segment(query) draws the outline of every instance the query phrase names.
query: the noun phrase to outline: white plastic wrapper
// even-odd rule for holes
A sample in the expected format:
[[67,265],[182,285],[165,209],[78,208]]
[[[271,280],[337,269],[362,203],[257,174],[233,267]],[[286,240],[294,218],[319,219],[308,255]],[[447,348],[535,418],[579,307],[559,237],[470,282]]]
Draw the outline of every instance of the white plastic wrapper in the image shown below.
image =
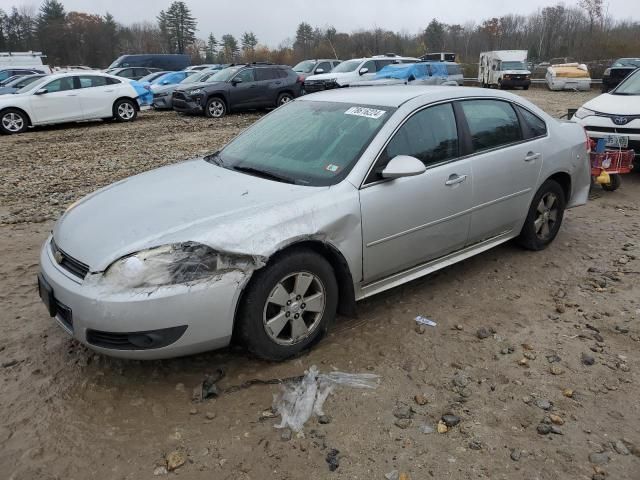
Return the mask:
[[274,395],[273,409],[281,416],[281,422],[274,428],[289,428],[293,431],[300,432],[306,423],[313,414],[320,416],[324,415],[323,408],[324,402],[337,386],[372,389],[377,388],[379,376],[374,374],[355,374],[339,372],[333,372],[326,374],[320,374],[314,365],[306,372],[301,382],[295,385],[283,386],[283,391],[278,395]]

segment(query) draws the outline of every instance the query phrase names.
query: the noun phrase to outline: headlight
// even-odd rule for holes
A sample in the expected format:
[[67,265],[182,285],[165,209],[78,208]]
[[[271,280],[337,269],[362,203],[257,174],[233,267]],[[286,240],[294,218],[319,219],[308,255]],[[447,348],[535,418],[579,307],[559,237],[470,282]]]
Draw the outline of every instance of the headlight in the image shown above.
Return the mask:
[[604,76],[610,76],[611,70],[612,69],[608,68],[604,71]]
[[219,256],[217,252],[209,247],[198,243],[189,242],[185,243],[167,245],[146,250],[122,258],[113,263],[106,271],[103,279],[111,285],[127,288],[150,287],[188,283],[210,277],[224,269],[226,265],[219,265]]
[[579,119],[582,119],[589,116],[595,115],[595,112],[589,109],[582,107],[581,107],[575,112],[574,116]]
[[188,94],[191,95],[197,95],[201,93],[202,93],[202,89],[195,89],[188,91]]

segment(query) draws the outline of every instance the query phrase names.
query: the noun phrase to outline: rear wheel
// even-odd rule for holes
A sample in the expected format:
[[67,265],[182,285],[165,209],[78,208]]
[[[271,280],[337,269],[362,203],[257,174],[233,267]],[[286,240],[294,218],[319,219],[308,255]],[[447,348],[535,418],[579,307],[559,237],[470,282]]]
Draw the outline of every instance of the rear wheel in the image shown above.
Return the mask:
[[610,183],[608,184],[602,184],[602,188],[606,191],[614,191],[618,189],[621,185],[621,178],[619,174],[610,174]]
[[524,85],[523,90],[528,90],[529,88],[528,84],[527,86],[525,86]]
[[220,118],[225,115],[227,110],[225,102],[221,98],[217,97],[213,97],[207,101],[205,112],[206,116],[210,118]]
[[114,118],[119,122],[130,122],[134,120],[137,116],[137,110],[135,105],[132,100],[128,99],[120,99],[115,103],[114,108]]
[[292,95],[289,93],[283,93],[281,94],[280,94],[277,100],[277,107],[284,105],[290,102],[294,99]]
[[531,250],[541,250],[547,247],[555,238],[561,225],[566,204],[565,194],[562,188],[556,181],[550,179],[545,181],[536,194],[532,202],[524,225],[517,241],[524,247]]
[[321,256],[313,251],[303,250],[294,250],[280,256],[274,263],[255,273],[242,299],[237,319],[237,335],[249,351],[260,357],[270,360],[282,360],[295,355],[310,347],[324,335],[336,315],[338,295],[337,284],[332,266]]
[[28,117],[22,111],[15,109],[8,109],[0,112],[0,132],[7,134],[14,134],[23,133],[28,128],[29,122]]

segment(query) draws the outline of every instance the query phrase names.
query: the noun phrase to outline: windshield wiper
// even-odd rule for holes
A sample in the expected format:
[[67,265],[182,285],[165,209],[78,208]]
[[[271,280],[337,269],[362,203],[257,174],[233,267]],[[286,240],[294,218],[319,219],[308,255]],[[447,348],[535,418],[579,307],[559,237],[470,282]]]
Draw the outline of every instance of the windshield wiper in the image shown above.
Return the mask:
[[204,157],[204,160],[217,166],[223,166],[224,163],[219,154],[219,151],[217,151],[213,153]]
[[230,168],[234,169],[233,170],[268,179],[291,184],[296,184],[296,181],[294,179],[281,175],[270,172],[258,168],[252,167],[238,166],[234,166]]

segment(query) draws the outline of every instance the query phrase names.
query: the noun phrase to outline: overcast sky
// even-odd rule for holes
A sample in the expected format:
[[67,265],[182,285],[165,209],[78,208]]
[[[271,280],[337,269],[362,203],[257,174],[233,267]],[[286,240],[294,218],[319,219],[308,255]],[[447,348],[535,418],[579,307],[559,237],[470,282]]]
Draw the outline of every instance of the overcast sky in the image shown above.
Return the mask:
[[[254,31],[260,42],[274,47],[288,37],[294,37],[297,25],[303,21],[322,28],[331,24],[339,31],[347,32],[376,26],[395,31],[414,33],[424,28],[432,18],[448,23],[480,22],[484,19],[509,13],[529,14],[539,8],[557,4],[559,0],[530,0],[525,2],[501,0],[431,0],[209,0],[185,0],[198,22],[199,36],[204,38],[212,31],[218,40],[226,32],[239,37],[244,31]],[[111,12],[119,22],[125,24],[147,20],[154,21],[158,12],[170,4],[172,0],[61,0],[67,11],[75,10],[100,14]],[[605,0],[611,15],[616,18],[640,20],[640,0]],[[38,7],[41,2],[37,0],[0,0],[0,9],[8,10],[13,6],[24,5]],[[565,0],[564,5],[575,5],[579,0]]]

